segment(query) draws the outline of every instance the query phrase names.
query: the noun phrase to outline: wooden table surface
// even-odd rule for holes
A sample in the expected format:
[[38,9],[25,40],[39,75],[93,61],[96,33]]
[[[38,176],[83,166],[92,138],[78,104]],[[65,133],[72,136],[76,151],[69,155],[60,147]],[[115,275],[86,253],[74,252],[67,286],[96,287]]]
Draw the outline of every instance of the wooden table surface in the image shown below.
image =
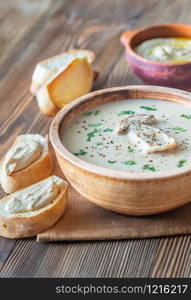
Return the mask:
[[[86,0],[8,0],[0,2],[0,123],[0,134],[1,156],[8,148],[18,134],[30,132],[34,133],[47,134],[51,120],[40,114],[34,99],[29,92],[29,87],[33,68],[38,61],[70,48],[88,48],[96,52],[95,68],[101,73],[93,89],[142,83],[132,74],[124,60],[124,52],[119,40],[120,33],[126,29],[137,28],[147,25],[176,22],[191,23],[191,0],[94,0],[90,1]],[[53,243],[45,244],[37,243],[34,238],[15,240],[0,238],[0,277],[7,277],[191,277],[191,236],[174,237],[140,240]]]

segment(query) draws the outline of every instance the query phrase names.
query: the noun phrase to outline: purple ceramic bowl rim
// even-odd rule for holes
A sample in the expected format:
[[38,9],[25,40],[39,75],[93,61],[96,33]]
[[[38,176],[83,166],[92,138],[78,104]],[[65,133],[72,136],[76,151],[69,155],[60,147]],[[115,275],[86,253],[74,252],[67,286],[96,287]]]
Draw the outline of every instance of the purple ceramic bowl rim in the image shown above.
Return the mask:
[[[145,58],[137,54],[134,50],[131,44],[132,40],[136,37],[135,36],[145,31],[152,29],[156,29],[160,27],[164,27],[169,28],[167,27],[182,26],[180,27],[185,26],[190,28],[190,33],[191,31],[191,25],[187,24],[176,23],[173,23],[169,24],[162,24],[144,27],[140,29],[137,29],[126,31],[122,34],[120,40],[123,46],[125,47],[127,54],[130,53],[130,55],[138,60],[140,60],[145,63],[151,64],[161,67],[159,66],[170,67],[189,66],[191,67],[191,61],[180,63],[181,62],[177,63],[159,62],[153,61]],[[128,32],[132,32],[132,34],[128,41],[126,43],[122,42],[122,36]],[[148,39],[143,40],[144,41]]]

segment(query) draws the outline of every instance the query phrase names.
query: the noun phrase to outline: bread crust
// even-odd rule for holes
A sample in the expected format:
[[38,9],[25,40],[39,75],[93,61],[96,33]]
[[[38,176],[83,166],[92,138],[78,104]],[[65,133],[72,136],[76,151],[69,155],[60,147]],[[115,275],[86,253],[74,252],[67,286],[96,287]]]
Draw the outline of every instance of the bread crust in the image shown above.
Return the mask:
[[57,113],[59,110],[59,109],[52,101],[49,95],[48,89],[47,85],[43,85],[38,91],[36,96],[37,98],[37,102],[41,113],[42,113],[49,117],[54,117]]
[[[0,216],[0,236],[8,238],[21,238],[34,236],[43,231],[53,226],[60,218],[64,213],[67,206],[68,200],[68,186],[67,182],[63,182],[65,183],[65,188],[62,193],[62,194],[57,197],[59,198],[55,200],[51,206],[46,207],[35,214],[31,216],[24,216],[24,214],[20,214],[19,216],[10,217],[6,217]],[[0,200],[1,201],[5,201],[9,196],[7,196]]]
[[[4,172],[1,170],[0,178],[1,180],[1,185],[5,192],[9,194],[31,185],[48,177],[52,174],[52,169],[53,165],[50,150],[48,147],[48,151],[41,157],[37,160],[27,167],[23,169],[8,175]],[[19,140],[19,136],[18,136],[12,146],[16,144]],[[4,158],[3,158],[1,162],[1,166],[2,165]]]

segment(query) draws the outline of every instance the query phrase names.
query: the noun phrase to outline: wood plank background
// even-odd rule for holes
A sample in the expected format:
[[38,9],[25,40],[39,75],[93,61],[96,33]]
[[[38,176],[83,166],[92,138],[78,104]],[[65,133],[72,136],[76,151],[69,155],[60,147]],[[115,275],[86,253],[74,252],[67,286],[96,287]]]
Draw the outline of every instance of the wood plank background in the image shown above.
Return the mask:
[[[140,82],[131,72],[125,63],[123,49],[119,42],[120,33],[126,29],[135,28],[153,24],[177,22],[191,23],[191,0],[185,0],[94,0],[90,1],[84,0],[8,0],[0,2],[0,117],[0,134],[1,156],[8,148],[18,134],[30,132],[35,133],[47,134],[51,120],[39,114],[34,98],[29,93],[29,87],[33,68],[38,61],[70,48],[88,48],[96,52],[95,67],[101,74],[93,89],[130,84],[139,84]],[[143,240],[130,240],[124,241],[38,244],[34,239],[11,240],[0,238],[0,277],[125,277],[191,277],[191,235],[178,237]]]

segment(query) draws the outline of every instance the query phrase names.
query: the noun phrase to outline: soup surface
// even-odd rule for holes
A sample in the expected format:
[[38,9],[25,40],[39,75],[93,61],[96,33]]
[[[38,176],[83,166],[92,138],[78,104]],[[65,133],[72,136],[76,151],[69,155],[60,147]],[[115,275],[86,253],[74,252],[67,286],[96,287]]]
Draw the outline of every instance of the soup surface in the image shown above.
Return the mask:
[[179,62],[186,62],[191,61],[191,38],[171,37],[173,38],[155,38],[144,41],[141,43],[134,49],[136,53],[145,58],[153,61],[164,62],[176,63]]
[[[112,102],[100,105],[93,109],[84,113],[69,123],[67,127],[61,134],[62,142],[69,151],[81,159],[99,166],[129,172],[149,172],[166,171],[175,168],[180,168],[191,163],[191,107],[167,101],[158,100],[136,99],[129,99]],[[137,143],[127,134],[118,134],[117,129],[121,121],[128,117],[137,114],[152,114],[156,120],[154,127],[160,129],[170,137],[174,138],[176,142],[176,147],[168,151],[149,153],[144,153]]]

